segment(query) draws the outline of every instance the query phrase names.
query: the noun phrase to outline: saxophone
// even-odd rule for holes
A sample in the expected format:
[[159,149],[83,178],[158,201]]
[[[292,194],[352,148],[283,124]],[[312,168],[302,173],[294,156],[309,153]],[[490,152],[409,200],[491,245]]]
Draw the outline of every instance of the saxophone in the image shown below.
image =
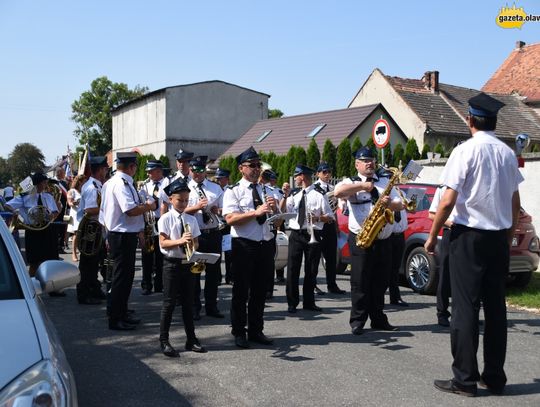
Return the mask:
[[386,187],[362,225],[361,230],[356,237],[356,246],[365,249],[369,248],[387,223],[394,224],[394,213],[382,204],[382,198],[389,195],[395,184],[399,183],[401,176],[401,171],[397,170],[393,172],[393,173]]

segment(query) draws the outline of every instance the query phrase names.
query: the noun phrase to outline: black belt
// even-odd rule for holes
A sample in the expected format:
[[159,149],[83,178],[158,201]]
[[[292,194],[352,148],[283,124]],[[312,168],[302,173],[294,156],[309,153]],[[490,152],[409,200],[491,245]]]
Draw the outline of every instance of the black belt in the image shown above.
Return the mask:
[[169,257],[164,257],[165,260],[171,263],[178,264],[189,264],[189,262],[185,259]]
[[299,234],[306,235],[310,235],[310,234],[307,229],[291,229],[291,232],[295,232]]
[[213,233],[219,230],[217,229],[219,228],[213,228],[209,229],[200,229],[201,234],[208,234]]
[[138,232],[124,232],[112,231],[107,232],[110,234],[128,235],[137,235],[140,233]]

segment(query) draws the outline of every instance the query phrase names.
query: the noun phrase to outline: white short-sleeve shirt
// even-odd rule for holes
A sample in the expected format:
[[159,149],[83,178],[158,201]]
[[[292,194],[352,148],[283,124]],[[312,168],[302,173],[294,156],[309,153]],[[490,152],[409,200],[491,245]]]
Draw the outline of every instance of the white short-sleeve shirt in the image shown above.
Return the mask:
[[[295,193],[287,198],[286,204],[287,212],[293,212],[297,213],[296,218],[289,220],[289,227],[295,230],[299,230],[300,226],[298,222],[299,206],[305,190],[306,202],[306,211],[319,218],[322,215],[326,215],[334,218],[334,214],[329,205],[328,200],[326,197],[315,189],[315,185],[312,184],[308,187]],[[314,229],[319,230],[323,229],[324,223],[322,222],[314,222],[313,225]],[[307,217],[301,229],[306,230],[308,226]]]
[[[194,216],[184,213],[180,214],[176,209],[172,208],[158,220],[158,230],[160,234],[164,234],[171,240],[176,240],[182,238],[182,222],[184,225],[184,233],[185,231],[185,225],[189,225],[193,238],[199,237],[201,233],[197,221]],[[186,258],[184,249],[179,246],[165,249],[160,246],[160,250],[167,258],[184,259]]]
[[[206,179],[202,182],[202,188],[204,192],[204,196],[208,199],[208,204],[207,208],[209,211],[211,207],[216,206],[221,209],[223,205],[223,191],[219,185]],[[198,183],[192,179],[188,184],[190,190],[188,206],[194,206],[202,199],[199,190]],[[213,216],[214,222],[210,221],[208,223],[204,223],[203,218],[203,211],[199,210],[193,214],[198,222],[201,230],[218,228],[217,218]]]

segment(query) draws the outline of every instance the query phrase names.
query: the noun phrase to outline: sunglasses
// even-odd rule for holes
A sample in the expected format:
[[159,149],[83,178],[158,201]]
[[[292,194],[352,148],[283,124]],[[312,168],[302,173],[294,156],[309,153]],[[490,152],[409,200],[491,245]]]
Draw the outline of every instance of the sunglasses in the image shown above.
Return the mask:
[[191,168],[191,171],[195,173],[202,173],[206,171],[206,169],[204,168]]
[[324,170],[320,172],[324,173],[322,174],[328,174],[332,172],[328,170]]
[[261,168],[262,166],[262,164],[260,163],[251,163],[247,164],[243,164],[243,166],[249,167],[253,169],[257,168]]

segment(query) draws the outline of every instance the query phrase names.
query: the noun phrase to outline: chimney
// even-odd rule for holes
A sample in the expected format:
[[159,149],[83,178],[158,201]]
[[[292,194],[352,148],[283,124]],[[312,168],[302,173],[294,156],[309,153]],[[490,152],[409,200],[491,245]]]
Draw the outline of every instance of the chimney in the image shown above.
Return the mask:
[[426,71],[422,79],[425,88],[433,93],[438,93],[439,91],[439,72],[437,71]]
[[523,41],[517,41],[516,44],[516,49],[519,50],[520,50],[527,44]]

